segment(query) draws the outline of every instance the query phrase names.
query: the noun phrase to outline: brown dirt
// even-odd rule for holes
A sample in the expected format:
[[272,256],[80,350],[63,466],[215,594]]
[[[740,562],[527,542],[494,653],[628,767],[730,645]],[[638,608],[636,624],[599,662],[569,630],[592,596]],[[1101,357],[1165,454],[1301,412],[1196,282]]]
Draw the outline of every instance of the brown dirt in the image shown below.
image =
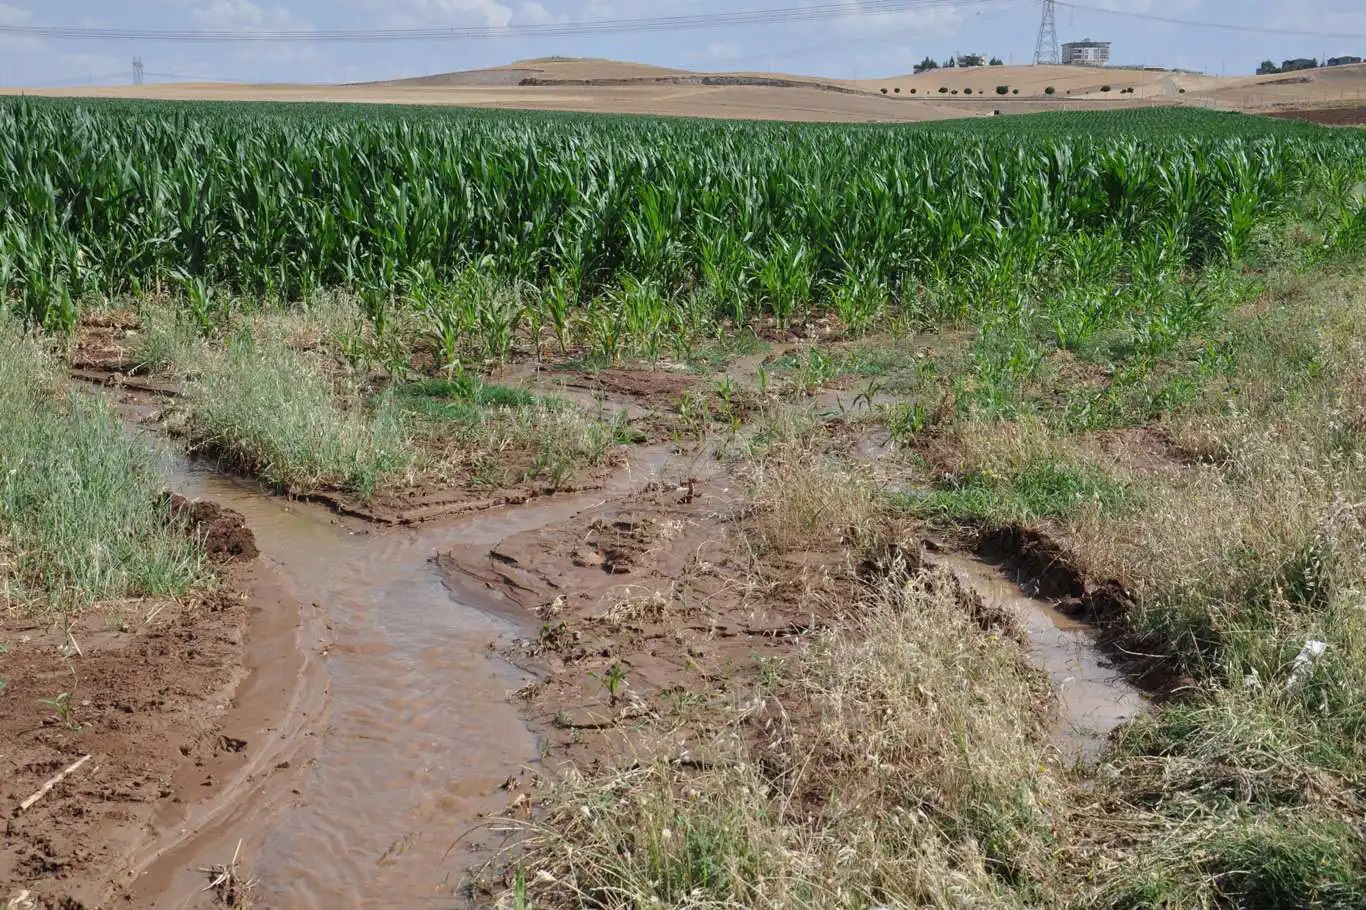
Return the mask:
[[629,397],[636,403],[659,409],[672,409],[677,405],[679,398],[699,383],[699,377],[694,374],[660,370],[614,369],[586,373],[564,372],[551,374],[551,378],[558,380],[568,387]]
[[1195,691],[1195,680],[1165,662],[1146,657],[1138,657],[1123,648],[1126,632],[1122,618],[1137,605],[1134,592],[1120,579],[1094,579],[1078,563],[1070,548],[1059,536],[1044,528],[1010,525],[1002,527],[981,529],[975,534],[975,548],[978,555],[1009,568],[1018,576],[1032,582],[1040,596],[1057,601],[1056,608],[1062,612],[1098,626],[1102,633],[1102,644],[1113,661],[1136,686],[1159,700],[1186,697]]
[[[1366,66],[1349,66],[1307,71],[1288,84],[1283,77],[1219,76],[1158,71],[1052,66],[981,67],[892,75],[862,81],[776,73],[700,73],[606,60],[547,58],[480,70],[353,85],[257,85],[194,83],[22,90],[28,94],[192,100],[348,102],[437,105],[747,119],[841,122],[909,122],[991,115],[997,108],[1008,114],[1055,110],[1125,109],[1156,105],[1189,105],[1248,111],[1326,106],[1360,99],[1366,78]],[[936,93],[939,86],[973,89],[974,95],[949,98]],[[993,90],[1002,83],[1021,90],[1021,95],[997,96]],[[1119,96],[1119,88],[1134,87],[1135,94]],[[1056,87],[1055,96],[1044,95],[1046,86]],[[1109,94],[1099,91],[1107,83],[1114,88]]]
[[578,478],[573,482],[561,484],[535,483],[487,491],[440,483],[420,483],[400,489],[379,491],[368,501],[344,490],[324,489],[304,491],[279,491],[294,499],[323,505],[339,514],[383,526],[415,525],[510,506],[522,505],[535,499],[561,494],[581,493],[601,489],[603,480],[612,470],[609,465]]
[[[881,572],[885,561],[854,563],[845,550],[762,551],[750,531],[763,517],[738,498],[723,479],[660,486],[589,509],[559,525],[510,536],[492,548],[458,548],[439,555],[438,562],[452,588],[498,607],[535,615],[543,623],[536,637],[516,643],[506,655],[536,671],[539,680],[522,691],[529,713],[550,746],[551,758],[571,760],[581,767],[610,762],[648,750],[678,751],[681,739],[696,739],[707,723],[693,708],[755,683],[766,668],[793,655],[814,633],[839,623],[858,600],[869,577]],[[964,606],[985,626],[1018,636],[1011,618],[963,591]],[[887,560],[896,555],[918,568],[919,543],[889,528]]]
[[[5,812],[5,849],[0,852],[0,901],[29,890],[38,907],[107,907],[156,827],[155,818],[212,797],[226,783],[246,752],[257,748],[251,725],[223,726],[236,688],[249,673],[243,663],[249,611],[244,563],[229,572],[224,588],[196,604],[136,604],[140,624],[128,631],[103,625],[94,617],[75,623],[69,637],[45,627],[13,620],[0,625],[0,638],[9,646],[0,663],[7,685],[0,699],[0,800]],[[92,758],[25,812],[19,804],[83,754]],[[232,522],[233,513],[215,510],[210,536]],[[235,549],[249,550],[250,534],[230,534]],[[207,520],[209,510],[199,509],[199,518]],[[271,603],[278,612],[288,604]]]
[[1337,107],[1309,108],[1293,108],[1269,112],[1270,116],[1286,119],[1293,119],[1328,125],[1366,125],[1366,104],[1354,104]]
[[72,362],[73,369],[97,371],[105,373],[130,373],[134,368],[132,343],[139,327],[139,321],[135,313],[125,310],[110,310],[83,314],[75,334]]
[[224,508],[213,502],[201,501],[192,502],[177,494],[171,493],[168,498],[172,515],[185,521],[194,534],[202,537],[208,557],[215,561],[226,562],[255,559],[259,554],[252,531],[246,526],[244,517],[236,511]]
[[[830,624],[859,585],[857,568],[836,552],[757,554],[747,546],[745,531],[752,513],[718,482],[692,482],[649,490],[592,508],[559,525],[511,536],[492,548],[460,548],[439,555],[438,562],[452,586],[539,617],[543,624],[536,638],[518,643],[508,656],[537,669],[542,680],[523,692],[549,738],[567,755],[600,757],[615,748],[588,734],[631,728],[633,719],[667,713],[676,700],[705,693],[759,657],[786,655],[806,634]],[[614,695],[608,682],[615,666],[624,676]]]
[[1133,593],[1119,580],[1094,581],[1081,569],[1068,549],[1044,529],[1016,525],[984,529],[976,535],[976,551],[981,556],[1006,563],[1037,584],[1039,595],[1059,601],[1058,608],[1071,615],[1082,616],[1093,622],[1109,621],[1120,617],[1133,606]]

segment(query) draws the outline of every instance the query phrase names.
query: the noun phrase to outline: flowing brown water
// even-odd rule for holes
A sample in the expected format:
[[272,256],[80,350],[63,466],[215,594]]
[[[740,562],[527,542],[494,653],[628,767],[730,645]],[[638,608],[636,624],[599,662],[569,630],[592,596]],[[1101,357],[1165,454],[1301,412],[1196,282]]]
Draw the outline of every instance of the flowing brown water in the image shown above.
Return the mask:
[[[638,453],[604,491],[551,498],[427,527],[381,531],[345,522],[320,507],[288,502],[189,461],[155,433],[147,435],[161,454],[169,487],[187,498],[212,500],[242,513],[254,533],[265,564],[307,613],[300,637],[325,669],[328,693],[307,724],[282,725],[275,734],[313,737],[305,767],[289,769],[286,789],[238,791],[240,804],[179,832],[147,865],[141,907],[204,907],[202,866],[229,861],[238,842],[245,843],[245,871],[257,880],[254,906],[261,908],[463,907],[459,889],[470,843],[496,844],[496,835],[478,829],[482,813],[499,812],[507,803],[498,786],[516,769],[537,760],[537,743],[509,696],[527,677],[490,653],[491,642],[526,629],[477,592],[445,587],[431,557],[458,545],[491,545],[517,532],[544,527],[644,483],[670,466],[688,474],[715,471],[706,454],[678,463],[661,448]],[[1106,732],[1144,708],[1142,695],[1106,664],[1090,630],[1029,597],[991,567],[968,558],[936,555],[985,597],[1013,608],[1029,629],[1034,657],[1048,670],[1059,690],[1067,729],[1061,743],[1072,752],[1095,754]],[[146,416],[146,409],[125,401],[118,405],[132,421]]]
[[[326,671],[328,696],[307,766],[296,773],[281,804],[223,813],[216,830],[189,831],[148,864],[139,893],[149,907],[204,907],[202,866],[229,861],[239,839],[247,845],[245,872],[257,880],[253,906],[260,908],[463,907],[459,891],[471,844],[496,845],[497,835],[479,829],[482,813],[498,813],[508,798],[497,789],[510,773],[537,760],[537,743],[508,694],[528,680],[525,674],[492,654],[490,644],[521,629],[516,616],[498,615],[496,602],[473,604],[470,593],[455,594],[445,586],[431,559],[439,550],[460,544],[491,545],[511,534],[563,520],[612,494],[644,483],[670,459],[662,450],[643,453],[604,492],[555,497],[430,527],[379,531],[345,523],[322,508],[273,497],[189,460],[150,432],[171,489],[190,499],[211,500],[244,514],[266,562],[314,621],[304,626]],[[144,416],[146,408],[125,401],[118,406],[132,421]]]
[[1048,600],[1027,595],[1017,583],[993,565],[971,557],[941,552],[927,555],[931,563],[952,570],[963,584],[977,592],[987,603],[1008,609],[1027,630],[1031,660],[1048,673],[1058,694],[1061,723],[1054,740],[1066,757],[1091,760],[1101,752],[1111,731],[1148,709],[1148,699],[1107,657],[1094,627],[1064,615]]

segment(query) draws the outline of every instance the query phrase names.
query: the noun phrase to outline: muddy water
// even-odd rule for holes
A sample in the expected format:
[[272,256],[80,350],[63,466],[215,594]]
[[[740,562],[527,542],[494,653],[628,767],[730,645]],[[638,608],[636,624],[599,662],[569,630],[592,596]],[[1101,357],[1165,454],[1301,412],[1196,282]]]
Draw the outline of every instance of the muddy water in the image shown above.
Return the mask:
[[[147,432],[172,489],[188,498],[212,500],[242,513],[255,535],[264,562],[292,598],[310,612],[301,644],[314,649],[326,672],[328,696],[310,723],[280,724],[314,740],[310,760],[272,796],[276,805],[226,808],[198,829],[186,828],[165,837],[132,890],[139,905],[163,908],[207,907],[202,867],[230,860],[240,841],[245,870],[257,880],[253,907],[264,908],[459,907],[458,889],[473,845],[496,846],[497,836],[479,827],[481,813],[500,812],[508,798],[497,789],[512,771],[537,759],[537,744],[508,695],[528,678],[490,653],[490,643],[522,629],[517,616],[499,615],[496,602],[473,603],[475,595],[448,590],[431,560],[438,551],[460,544],[492,544],[513,533],[554,523],[657,476],[672,459],[665,450],[641,452],[604,492],[550,498],[512,509],[489,512],[436,527],[378,532],[340,520],[320,507],[287,502],[184,458],[157,433]],[[116,405],[135,426],[156,407],[126,399]],[[239,789],[245,802],[260,803],[265,792]]]
[[1028,596],[1013,579],[993,565],[967,556],[940,552],[926,555],[932,563],[952,570],[964,584],[978,592],[986,602],[1009,609],[1027,630],[1032,661],[1048,673],[1058,694],[1061,723],[1054,740],[1065,756],[1073,759],[1092,760],[1103,750],[1109,732],[1147,709],[1147,697],[1110,662],[1098,642],[1096,628],[1060,613],[1049,600]]
[[488,643],[513,629],[509,622],[453,600],[427,561],[459,532],[356,534],[321,510],[286,504],[183,464],[171,474],[170,486],[187,497],[211,499],[245,514],[264,556],[278,566],[299,601],[318,610],[326,639],[318,647],[330,681],[330,701],[310,766],[297,776],[292,803],[280,811],[250,864],[260,907],[317,908],[425,905],[459,879],[461,852],[447,853],[476,822],[478,813],[497,809],[496,788],[509,771],[536,758],[536,744],[507,695],[524,681],[519,671],[486,656]]
[[[184,458],[151,432],[171,489],[189,498],[213,500],[244,514],[264,558],[296,600],[314,615],[312,644],[327,673],[329,694],[307,766],[296,773],[276,805],[231,814],[247,827],[197,833],[148,868],[141,894],[149,907],[204,907],[202,867],[230,860],[238,842],[245,842],[244,865],[257,882],[253,906],[260,908],[460,907],[459,888],[474,846],[497,847],[497,836],[481,826],[481,813],[498,813],[508,799],[498,788],[509,774],[537,759],[537,743],[508,694],[528,680],[524,674],[491,654],[490,644],[520,630],[524,617],[499,613],[496,601],[473,603],[477,595],[445,588],[431,557],[458,544],[493,544],[513,533],[562,521],[612,495],[659,477],[675,460],[664,449],[641,451],[603,492],[550,498],[519,507],[484,513],[437,527],[382,532],[341,521],[323,508],[281,500]],[[127,401],[119,406],[132,421],[145,417],[145,407]]]

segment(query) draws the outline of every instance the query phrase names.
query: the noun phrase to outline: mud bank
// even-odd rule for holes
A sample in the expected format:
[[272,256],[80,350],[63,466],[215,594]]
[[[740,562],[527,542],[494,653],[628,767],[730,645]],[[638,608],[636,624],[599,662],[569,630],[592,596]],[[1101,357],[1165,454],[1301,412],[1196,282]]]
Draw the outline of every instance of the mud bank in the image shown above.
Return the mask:
[[[80,620],[62,630],[10,620],[1,630],[5,709],[0,718],[0,804],[6,805],[5,849],[0,854],[0,900],[11,901],[28,891],[31,907],[112,907],[125,884],[148,862],[156,832],[177,832],[198,809],[235,797],[238,779],[259,774],[252,757],[268,753],[264,745],[290,714],[302,711],[310,685],[298,639],[299,607],[279,586],[268,567],[251,562],[252,538],[233,513],[217,508],[190,516],[190,522],[219,544],[212,552],[221,565],[217,587],[193,603],[135,601]],[[84,762],[44,793],[43,785],[87,755]]]

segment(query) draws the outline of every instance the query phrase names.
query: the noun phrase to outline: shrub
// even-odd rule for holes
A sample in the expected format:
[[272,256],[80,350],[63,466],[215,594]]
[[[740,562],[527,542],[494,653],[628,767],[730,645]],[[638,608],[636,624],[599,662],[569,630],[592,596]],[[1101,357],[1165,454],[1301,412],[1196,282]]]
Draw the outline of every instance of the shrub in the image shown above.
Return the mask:
[[1107,84],[1101,87],[1101,91],[1107,93],[1111,91],[1111,86]]
[[1051,86],[1047,86],[1044,91],[1046,95],[1051,95],[1055,94],[1055,87]]
[[1009,86],[1005,85],[998,85],[995,90],[998,95],[1006,95],[1010,92]]
[[894,89],[894,93],[896,94],[900,94],[901,92],[901,88],[899,87],[895,87]]
[[944,94],[949,92],[949,88],[942,86],[938,90],[939,94]]
[[885,86],[880,90],[882,95],[884,95],[884,96],[888,94],[888,90]]
[[917,93],[917,89],[915,88],[911,88],[909,92],[909,93],[913,95]]
[[962,91],[964,95],[971,95],[974,91],[970,88],[966,88]]
[[1021,91],[1017,88],[1012,90],[1012,94],[1015,95],[1019,95]]
[[959,94],[958,90],[951,90],[950,93],[952,95],[957,95]]

